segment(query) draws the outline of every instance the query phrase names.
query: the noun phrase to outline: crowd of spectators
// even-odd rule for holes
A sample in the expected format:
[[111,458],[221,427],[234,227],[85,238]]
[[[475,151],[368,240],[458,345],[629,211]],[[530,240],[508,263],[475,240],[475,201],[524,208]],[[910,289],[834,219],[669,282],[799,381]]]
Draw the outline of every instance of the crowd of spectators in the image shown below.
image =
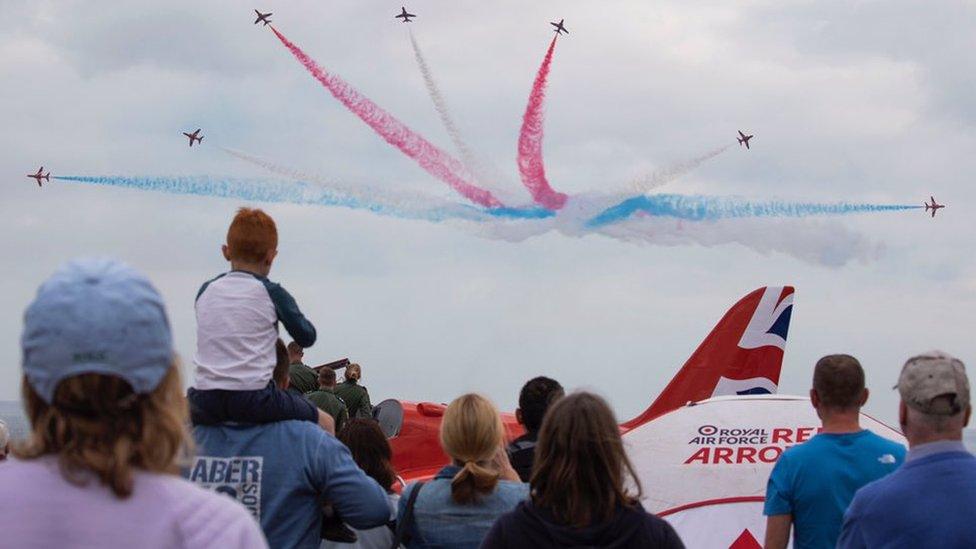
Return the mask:
[[[196,295],[197,342],[194,385],[184,394],[165,306],[152,284],[133,268],[112,260],[78,260],[67,263],[40,286],[24,317],[22,395],[33,433],[12,445],[12,458],[0,465],[0,543],[12,547],[59,547],[408,548],[684,547],[671,525],[642,508],[644,489],[631,463],[612,410],[602,398],[586,391],[567,394],[559,382],[543,376],[530,379],[521,389],[516,417],[526,433],[510,442],[496,406],[482,394],[464,394],[447,405],[440,424],[440,445],[450,460],[431,480],[403,485],[393,467],[391,445],[375,419],[360,365],[348,364],[342,384],[331,367],[309,368],[303,361],[305,348],[315,343],[316,330],[287,291],[267,278],[277,253],[277,229],[265,212],[241,208],[231,224],[223,252],[232,269],[206,282]],[[860,427],[861,408],[868,398],[863,368],[849,355],[828,355],[815,364],[810,399],[823,424],[820,434],[785,451],[770,474],[766,495],[766,548],[795,547],[968,547],[976,537],[976,523],[968,519],[976,499],[976,459],[963,448],[960,437],[971,415],[969,384],[962,361],[937,351],[909,359],[898,378],[899,420],[910,450]],[[0,422],[0,460],[7,456],[6,428]],[[279,324],[293,340],[287,347],[278,335]]]

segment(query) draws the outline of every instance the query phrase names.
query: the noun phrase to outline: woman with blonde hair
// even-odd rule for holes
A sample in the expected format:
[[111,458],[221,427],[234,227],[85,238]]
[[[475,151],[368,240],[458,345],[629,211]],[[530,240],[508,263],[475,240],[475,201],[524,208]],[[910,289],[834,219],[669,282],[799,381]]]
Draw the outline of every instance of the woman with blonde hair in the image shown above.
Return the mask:
[[528,496],[528,489],[511,466],[504,448],[505,430],[496,407],[485,397],[475,394],[466,394],[456,399],[446,408],[441,425],[440,436],[442,447],[453,462],[441,470],[430,482],[410,484],[404,491],[399,503],[398,534],[409,549],[434,547],[449,549],[477,548],[496,519],[513,508]]
[[356,363],[351,363],[346,368],[344,381],[335,387],[334,392],[345,404],[350,418],[372,418],[372,407],[367,388],[360,384],[362,374],[362,370],[360,365]]
[[548,410],[540,430],[531,482],[531,498],[498,520],[484,541],[483,548],[511,548],[532,547],[536,549],[566,547],[679,549],[684,546],[673,528],[663,520],[646,512],[640,504],[642,488],[624,448],[615,416],[603,399],[590,393],[581,392],[560,399]]
[[67,263],[42,285],[26,312],[22,337],[23,399],[32,430],[27,440],[14,446],[12,460],[0,467],[0,531],[4,547],[99,547],[182,548],[209,547],[261,548],[268,547],[257,523],[244,508],[224,496],[198,488],[178,476],[180,458],[186,456],[191,445],[187,429],[187,407],[162,299],[146,278],[122,263],[105,260],[81,260]]

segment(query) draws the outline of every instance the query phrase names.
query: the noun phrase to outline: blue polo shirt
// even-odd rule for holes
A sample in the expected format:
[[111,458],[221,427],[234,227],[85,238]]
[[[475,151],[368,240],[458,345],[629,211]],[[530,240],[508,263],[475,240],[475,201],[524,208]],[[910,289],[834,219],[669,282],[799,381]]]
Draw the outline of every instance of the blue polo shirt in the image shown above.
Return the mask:
[[786,450],[775,465],[767,484],[764,512],[766,516],[791,514],[793,522],[794,548],[834,548],[839,536],[844,513],[858,488],[893,472],[904,460],[906,449],[901,445],[879,436],[866,429],[855,433],[835,434],[820,433],[806,442]]
[[936,547],[948,549],[973,547],[976,542],[976,523],[973,519],[973,511],[976,507],[976,459],[959,441],[940,441],[912,448],[905,463],[898,471],[859,490],[845,515],[843,528],[837,547],[846,549],[876,547],[897,548]]

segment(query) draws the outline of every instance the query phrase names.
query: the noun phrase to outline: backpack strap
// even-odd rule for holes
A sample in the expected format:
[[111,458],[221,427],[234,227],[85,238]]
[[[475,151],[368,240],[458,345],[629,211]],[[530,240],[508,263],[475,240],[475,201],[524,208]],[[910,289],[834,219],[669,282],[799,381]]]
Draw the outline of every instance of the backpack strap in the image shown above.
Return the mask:
[[513,442],[510,446],[510,448],[515,451],[521,451],[531,449],[537,445],[537,441],[525,440]]
[[409,494],[402,519],[398,522],[392,544],[391,549],[398,549],[406,537],[406,533],[413,521],[414,508],[419,494],[424,485],[424,482],[418,482],[413,490]]

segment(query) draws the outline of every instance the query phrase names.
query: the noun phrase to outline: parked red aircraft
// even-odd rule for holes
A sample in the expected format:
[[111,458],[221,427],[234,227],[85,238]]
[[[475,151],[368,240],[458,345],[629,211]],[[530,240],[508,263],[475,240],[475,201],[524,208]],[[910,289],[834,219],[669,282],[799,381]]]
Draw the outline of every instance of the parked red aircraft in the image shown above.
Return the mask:
[[[776,393],[792,310],[794,288],[787,286],[761,288],[752,292],[733,305],[649,408],[641,414],[621,425],[621,432],[625,433],[679,407],[716,396]],[[389,438],[393,449],[393,465],[404,482],[429,479],[450,461],[439,444],[439,427],[446,405],[429,402],[413,402],[390,399],[375,405],[374,415]],[[524,432],[512,413],[503,413],[502,417],[510,441]]]

